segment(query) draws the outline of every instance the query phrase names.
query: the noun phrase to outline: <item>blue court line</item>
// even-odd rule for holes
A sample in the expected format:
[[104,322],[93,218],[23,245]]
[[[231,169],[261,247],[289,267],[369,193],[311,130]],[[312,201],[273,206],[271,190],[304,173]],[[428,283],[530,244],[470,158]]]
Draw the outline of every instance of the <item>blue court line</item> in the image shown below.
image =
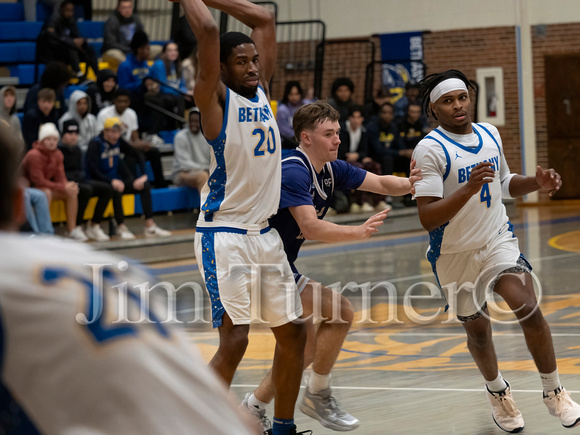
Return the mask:
[[[381,240],[373,241],[365,241],[353,244],[337,246],[333,245],[301,251],[298,258],[301,258],[346,252],[397,246],[415,243],[428,243],[429,239],[427,234],[417,236],[405,237],[398,239]],[[514,225],[514,229],[527,229],[532,227],[566,223],[575,222],[580,221],[580,216],[572,216],[574,217],[560,218],[547,220],[534,223],[522,223]],[[156,269],[151,269],[156,276],[161,275],[199,271],[198,264],[192,264],[190,265],[175,266]]]

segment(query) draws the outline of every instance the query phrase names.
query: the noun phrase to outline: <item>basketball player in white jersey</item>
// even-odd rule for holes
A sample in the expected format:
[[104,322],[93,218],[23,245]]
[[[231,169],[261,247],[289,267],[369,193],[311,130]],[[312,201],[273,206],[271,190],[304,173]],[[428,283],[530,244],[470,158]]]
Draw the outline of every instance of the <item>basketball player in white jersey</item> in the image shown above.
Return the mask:
[[425,110],[439,122],[439,126],[417,145],[413,156],[422,172],[423,179],[415,183],[417,203],[422,226],[430,232],[430,244],[427,256],[450,305],[465,328],[469,350],[486,382],[486,389],[495,423],[506,432],[518,432],[524,429],[524,420],[513,399],[509,385],[500,374],[493,344],[490,319],[485,294],[493,290],[503,298],[517,317],[522,328],[528,348],[540,373],[544,391],[543,399],[551,415],[559,417],[563,426],[568,428],[580,425],[580,409],[560,383],[550,329],[538,306],[532,282],[531,267],[520,252],[517,241],[502,201],[503,197],[519,197],[538,190],[549,191],[552,196],[561,186],[560,176],[552,169],[545,170],[538,166],[535,176],[528,177],[510,173],[505,157],[498,129],[488,123],[475,124],[471,122],[471,101],[468,88],[474,88],[462,72],[450,70],[443,73],[430,75],[421,82],[421,94]]
[[[135,292],[134,285],[150,282],[152,278],[139,265],[131,265],[107,253],[94,251],[87,246],[56,238],[30,238],[15,233],[24,220],[23,190],[18,181],[21,145],[5,122],[0,122],[0,297],[0,345],[2,377],[0,387],[0,433],[53,434],[100,433],[104,434],[257,433],[238,412],[219,379],[206,365],[181,331],[166,323],[156,310],[141,313],[139,292]],[[118,309],[126,305],[133,320],[145,314],[150,322],[128,322],[128,316]]]
[[[229,385],[248,344],[249,324],[258,316],[271,328],[277,341],[272,376],[276,389],[273,435],[296,433],[293,417],[301,379],[305,338],[305,327],[302,321],[293,322],[303,314],[300,299],[278,232],[268,226],[268,218],[278,210],[281,185],[281,143],[279,131],[268,101],[267,88],[275,67],[277,52],[274,15],[269,11],[246,0],[180,0],[186,17],[198,41],[199,72],[193,95],[200,111],[203,133],[211,147],[210,177],[201,194],[201,209],[196,231],[195,250],[211,301],[213,326],[219,328],[220,345],[210,364]],[[214,7],[234,17],[252,29],[251,38],[239,32],[230,32],[221,36],[208,7]]]

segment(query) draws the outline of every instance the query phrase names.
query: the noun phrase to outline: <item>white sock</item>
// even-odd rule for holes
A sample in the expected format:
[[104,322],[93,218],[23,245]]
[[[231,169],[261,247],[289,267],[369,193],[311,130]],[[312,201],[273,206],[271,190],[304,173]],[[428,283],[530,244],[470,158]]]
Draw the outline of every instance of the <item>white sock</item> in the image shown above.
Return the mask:
[[507,384],[503,378],[500,372],[498,370],[498,376],[492,381],[486,381],[487,386],[490,391],[493,392],[499,392],[503,391],[507,388]]
[[257,399],[253,392],[250,397],[248,399],[248,407],[251,409],[255,409],[262,410],[266,408],[267,405],[268,404]]
[[308,388],[310,392],[315,394],[323,390],[330,388],[330,382],[331,376],[330,374],[326,375],[320,375],[312,371],[308,384]]
[[544,395],[547,396],[550,391],[553,391],[561,387],[558,371],[557,369],[553,372],[548,374],[540,373],[541,380],[543,385]]

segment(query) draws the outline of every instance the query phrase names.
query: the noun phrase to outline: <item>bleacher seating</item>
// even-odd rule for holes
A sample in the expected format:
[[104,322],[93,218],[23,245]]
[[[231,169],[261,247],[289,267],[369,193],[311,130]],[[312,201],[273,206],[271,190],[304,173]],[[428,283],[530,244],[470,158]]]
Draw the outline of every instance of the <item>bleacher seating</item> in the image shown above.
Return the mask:
[[[197,190],[190,189],[186,187],[174,187],[165,188],[152,190],[153,212],[170,212],[180,210],[185,210],[196,209],[200,207],[200,198]],[[131,216],[144,213],[139,195],[127,194],[123,196],[123,208],[125,216]],[[52,203],[50,209],[53,223],[66,222],[66,210],[64,201],[60,200]],[[97,198],[91,198],[84,214],[84,218],[88,220],[92,218]],[[113,208],[110,201],[104,213],[105,218],[113,216]]]
[[[37,22],[24,22],[24,11],[22,3],[0,3],[0,63],[8,69],[11,77],[17,78],[19,86],[32,86],[44,71],[46,65],[40,63],[37,78],[35,74],[36,40],[50,11],[43,3],[37,1]],[[197,191],[184,187],[173,187],[152,190],[154,212],[168,212],[176,210],[199,208],[200,199]],[[81,33],[93,47],[96,53],[100,54],[103,40],[104,22],[81,21],[77,23]],[[123,205],[126,216],[142,214],[142,207],[139,195],[123,195]],[[177,131],[163,131],[158,133],[167,146],[161,150],[169,171],[174,137]],[[54,222],[65,222],[65,209],[63,201],[54,201],[51,207],[51,215]],[[85,219],[91,219],[97,198],[92,198],[85,213]],[[66,99],[76,89],[87,90],[79,86],[73,85],[66,88]],[[150,179],[154,179],[150,164],[147,161],[146,171]],[[112,217],[112,204],[109,204],[105,216]],[[152,41],[151,44],[162,44],[166,41]],[[100,68],[107,68],[108,64],[99,64]],[[84,63],[80,69],[84,71]],[[94,78],[91,73],[88,78]],[[18,115],[22,118],[22,112]]]

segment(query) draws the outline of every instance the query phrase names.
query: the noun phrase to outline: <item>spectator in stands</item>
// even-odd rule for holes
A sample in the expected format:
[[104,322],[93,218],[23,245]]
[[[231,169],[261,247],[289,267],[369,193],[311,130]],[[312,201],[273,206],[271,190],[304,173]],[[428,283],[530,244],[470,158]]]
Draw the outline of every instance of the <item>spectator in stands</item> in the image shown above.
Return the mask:
[[151,76],[170,86],[161,86],[161,92],[166,93],[171,93],[175,95],[182,95],[182,93],[187,93],[187,91],[183,77],[181,62],[179,58],[178,45],[174,42],[169,42],[163,45],[161,58],[155,61],[151,70]]
[[[74,5],[72,0],[64,0],[53,14],[49,21],[45,24],[44,29],[45,44],[41,53],[41,57],[48,60],[58,60],[63,62],[71,67],[78,78],[87,75],[89,65],[93,69],[94,73],[98,74],[98,64],[96,55],[94,49],[88,44],[86,39],[82,37],[74,19]],[[81,72],[79,62],[85,62],[87,66],[85,73]],[[40,38],[38,43],[41,44]]]
[[25,231],[31,231],[35,234],[54,234],[54,229],[52,222],[48,200],[46,194],[41,190],[33,188],[26,188],[24,192],[25,206],[25,211],[28,227]]
[[[178,115],[183,116],[186,106],[193,107],[193,94],[189,95],[185,83],[181,61],[179,55],[177,44],[170,42],[164,45],[160,59],[156,60],[151,70],[151,77],[159,81],[161,85],[159,89],[162,97],[161,104]],[[167,129],[173,129],[180,127],[180,124],[175,125],[175,121],[172,126],[170,122]]]
[[372,101],[366,104],[365,105],[364,119],[365,125],[374,120],[378,118],[379,113],[381,107],[384,103],[391,102],[392,96],[390,91],[387,86],[381,86],[377,91]]
[[402,149],[400,152],[400,162],[395,170],[401,172],[410,173],[410,160],[413,150],[420,140],[424,138],[426,134],[425,132],[426,128],[422,115],[422,110],[421,105],[415,103],[411,103],[407,106],[406,115],[398,124],[398,129],[400,133]]
[[[36,7],[38,2],[35,0],[23,0],[24,10],[25,16],[25,20],[34,22],[37,21]],[[83,5],[83,19],[86,21],[92,21],[92,0],[75,0],[72,2],[76,5]],[[62,0],[40,0],[40,2],[49,7],[52,12],[53,12],[59,9]]]
[[78,135],[78,146],[82,152],[86,152],[88,145],[92,139],[98,135],[99,131],[97,127],[97,117],[91,113],[91,99],[86,93],[80,90],[76,90],[71,95],[69,101],[69,107],[67,111],[59,120],[58,123],[60,131],[64,134],[63,127],[64,123],[69,120],[75,120],[77,123],[79,128]]
[[61,141],[59,145],[59,149],[62,153],[64,158],[64,168],[67,180],[72,181],[77,183],[79,188],[78,199],[77,226],[82,226],[84,222],[84,216],[86,208],[91,197],[94,196],[98,197],[91,222],[87,222],[85,229],[85,233],[89,239],[101,242],[110,240],[109,236],[104,233],[100,225],[104,213],[109,201],[112,197],[113,193],[112,187],[106,184],[90,180],[86,180],[83,162],[83,153],[78,145],[80,127],[77,121],[73,119],[69,119],[64,122],[61,128],[62,134]]
[[369,135],[370,155],[374,160],[380,163],[381,167],[382,175],[391,175],[394,170],[395,159],[399,154],[402,148],[399,132],[394,121],[394,116],[393,105],[390,103],[384,103],[381,107],[378,118],[368,124],[367,129]]
[[148,62],[150,51],[150,45],[146,32],[139,30],[135,32],[131,44],[131,53],[128,54],[125,61],[120,64],[117,72],[119,87],[130,90],[133,94],[140,94],[144,92],[144,87],[147,88],[155,84],[152,80],[148,79],[150,76],[150,68]]
[[138,113],[144,127],[143,131],[153,137],[153,141],[158,139],[157,133],[162,130],[175,129],[176,125],[173,119],[168,123],[164,114],[145,105],[146,102],[154,104],[176,115],[183,116],[184,108],[183,99],[171,94],[166,93],[160,84],[158,76],[162,74],[157,67],[157,78],[153,80],[156,73],[154,69],[149,67],[147,59],[149,58],[150,46],[148,38],[145,32],[137,31],[131,43],[132,54],[128,55],[126,61],[119,66],[118,75],[119,87],[131,90],[133,106]]
[[117,88],[117,76],[115,72],[110,69],[102,69],[97,75],[97,83],[93,82],[88,85],[87,92],[91,100],[91,113],[96,116],[100,110],[113,104],[112,99],[114,92]]
[[394,109],[394,113],[395,121],[398,122],[404,118],[406,114],[407,108],[409,104],[420,104],[419,97],[419,85],[409,82],[405,83],[405,92],[403,96],[393,104]]
[[76,182],[68,181],[65,174],[63,160],[63,155],[58,149],[59,133],[54,123],[45,123],[40,129],[38,139],[32,150],[28,151],[24,158],[22,165],[24,174],[32,187],[42,190],[46,195],[49,204],[54,200],[64,200],[66,204],[66,220],[68,237],[81,242],[86,241],[87,237],[80,226],[76,224],[78,205],[78,195],[79,189]]
[[295,138],[292,123],[293,116],[296,111],[305,104],[303,98],[304,94],[299,82],[297,81],[290,81],[286,83],[283,97],[277,109],[276,117],[282,140],[282,147],[285,149],[293,149],[297,147],[298,143]]
[[143,31],[144,28],[137,14],[134,13],[134,5],[132,0],[118,0],[117,8],[107,20],[104,26],[104,40],[102,50],[104,61],[109,63],[112,69],[116,71],[119,65],[125,61],[126,57],[131,51],[130,44],[136,31]]
[[[150,142],[142,140],[139,135],[139,124],[137,115],[135,111],[129,107],[131,103],[130,91],[121,88],[116,90],[113,96],[113,105],[105,108],[100,111],[97,117],[97,128],[99,132],[103,130],[105,120],[114,117],[120,118],[123,126],[123,139],[133,147],[143,153],[148,161],[150,161],[154,176],[154,185],[158,188],[167,187],[167,183],[164,178],[161,162],[161,155],[158,149]],[[131,160],[133,167],[136,168],[136,162]]]
[[[118,0],[117,8],[111,15],[106,22],[104,28],[104,41],[102,49],[103,56],[103,61],[108,62],[111,68],[116,71],[120,64],[126,60],[126,56],[131,52],[131,42],[134,36],[137,31],[144,31],[144,28],[138,16],[134,11],[134,4],[132,0]],[[160,54],[160,47],[154,46],[150,54],[152,60]]]
[[173,174],[174,183],[179,186],[187,186],[201,191],[202,187],[207,183],[209,177],[210,155],[210,148],[208,144],[200,130],[200,114],[198,108],[193,108],[189,114],[189,121],[188,128],[184,128],[176,134],[174,142],[174,151]]
[[[355,166],[363,169],[374,174],[381,175],[381,170],[380,165],[369,157],[369,138],[368,133],[363,124],[364,120],[364,106],[354,105],[349,110],[349,115],[347,121],[341,126],[340,137],[341,142],[339,146],[338,155],[338,159],[344,160]],[[384,196],[356,190],[350,198],[350,212],[370,212],[375,210],[380,211],[387,208]]]
[[23,109],[24,114],[37,105],[38,94],[41,89],[49,88],[54,90],[56,97],[54,108],[57,120],[66,110],[64,91],[70,80],[73,76],[71,72],[65,64],[61,62],[50,62],[47,65],[45,70],[40,79],[40,83],[33,85],[28,92],[25,101]]
[[340,113],[339,123],[343,123],[347,120],[349,109],[354,103],[352,99],[352,96],[354,92],[354,84],[350,78],[344,77],[340,77],[333,82],[331,90],[331,98],[328,99],[328,103]]
[[58,119],[54,108],[56,95],[53,89],[45,88],[39,91],[37,95],[37,102],[36,106],[25,112],[23,120],[23,136],[28,149],[32,149],[33,143],[39,138],[39,130],[41,126],[46,123],[51,123],[56,124]]
[[166,237],[172,234],[168,231],[164,230],[157,226],[154,221],[150,186],[146,174],[136,177],[125,163],[122,153],[123,140],[121,138],[123,126],[121,120],[116,116],[105,119],[102,133],[89,144],[86,165],[89,179],[108,184],[113,188],[113,203],[115,218],[118,226],[116,231],[122,240],[130,240],[136,238],[124,223],[124,214],[122,206],[122,194],[131,193],[140,195],[145,217],[145,237]]
[[183,77],[184,81],[188,94],[193,96],[193,92],[197,75],[198,69],[198,65],[197,48],[194,48],[193,52],[186,58],[183,59],[182,63]]
[[23,139],[21,123],[16,113],[17,100],[16,99],[16,90],[14,86],[5,86],[0,89],[0,110],[0,119],[6,121],[11,127],[14,134],[22,141]]

